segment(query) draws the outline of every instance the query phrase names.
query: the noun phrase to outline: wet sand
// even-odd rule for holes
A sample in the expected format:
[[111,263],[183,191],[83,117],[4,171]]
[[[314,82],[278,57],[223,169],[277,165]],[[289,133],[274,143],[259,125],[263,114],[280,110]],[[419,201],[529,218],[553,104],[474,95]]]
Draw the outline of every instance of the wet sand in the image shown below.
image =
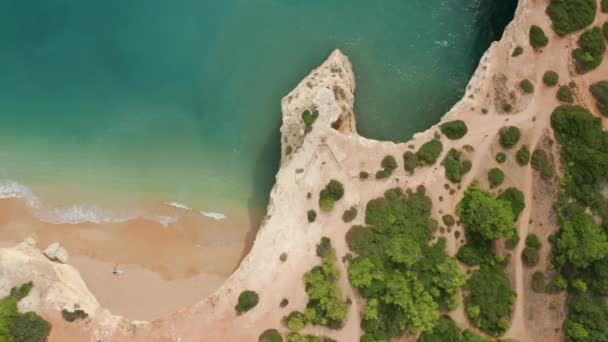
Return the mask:
[[[16,199],[0,200],[0,241],[6,246],[32,235],[38,242],[39,248],[43,249],[53,242],[60,242],[70,253],[69,263],[77,268],[90,289],[102,305],[116,314],[139,320],[152,320],[200,300],[214,292],[232,272],[249,249],[254,236],[251,227],[257,227],[260,214],[233,216],[219,222],[194,212],[173,208],[165,208],[168,213],[179,217],[179,221],[166,227],[156,222],[141,219],[123,223],[59,225],[42,222],[35,218],[22,200]],[[126,272],[116,277],[111,273],[115,266]]]

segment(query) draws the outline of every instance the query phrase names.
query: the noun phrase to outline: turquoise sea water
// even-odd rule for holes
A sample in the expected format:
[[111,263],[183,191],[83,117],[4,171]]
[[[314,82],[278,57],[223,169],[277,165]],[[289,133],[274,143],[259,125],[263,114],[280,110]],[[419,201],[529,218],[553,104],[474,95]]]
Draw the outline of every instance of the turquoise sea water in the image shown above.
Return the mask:
[[459,98],[483,51],[498,37],[513,14],[516,1],[474,0],[203,0],[117,0],[95,1],[71,0],[0,0],[0,179],[20,182],[49,203],[102,203],[110,205],[143,198],[182,202],[201,210],[224,211],[233,206],[264,208],[279,159],[280,100],[335,47],[343,50],[353,62],[358,83],[356,105],[359,132],[368,137],[402,141],[437,121]]

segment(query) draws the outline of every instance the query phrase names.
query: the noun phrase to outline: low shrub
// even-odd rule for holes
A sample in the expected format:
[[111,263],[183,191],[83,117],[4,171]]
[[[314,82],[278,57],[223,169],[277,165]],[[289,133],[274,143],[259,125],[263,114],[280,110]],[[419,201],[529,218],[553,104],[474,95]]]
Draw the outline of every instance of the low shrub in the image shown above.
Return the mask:
[[413,172],[418,165],[418,159],[416,154],[410,151],[408,151],[403,154],[404,168],[407,172],[413,173]]
[[531,286],[532,290],[536,293],[545,293],[546,289],[545,278],[543,273],[539,271],[536,271],[532,276],[531,282]]
[[361,171],[359,174],[359,177],[361,180],[365,180],[369,178],[369,173],[365,171]]
[[524,51],[522,47],[521,46],[517,46],[513,51],[511,56],[514,57],[516,57],[522,54],[523,54]]
[[351,207],[343,213],[342,218],[345,223],[349,223],[353,221],[356,217],[358,213],[357,207],[353,206]]
[[452,140],[456,140],[464,137],[468,131],[467,125],[464,121],[460,120],[453,120],[455,121],[446,122],[440,126],[441,132],[447,137]]
[[516,145],[521,137],[521,134],[520,129],[514,126],[511,126],[501,130],[500,135],[500,144],[505,148],[510,148]]
[[65,320],[69,322],[73,322],[76,320],[84,319],[88,317],[88,314],[84,311],[80,309],[77,309],[73,311],[69,311],[65,309],[62,310],[62,315]]
[[604,116],[608,116],[608,81],[601,81],[590,86],[590,91],[595,99],[596,101],[596,105],[598,109]]
[[19,287],[15,287],[10,290],[10,295],[4,298],[0,299],[0,341],[15,342],[46,342],[51,329],[50,323],[46,321],[34,312],[20,313],[17,306],[19,302],[28,295],[33,286],[32,281]]
[[315,210],[309,210],[307,213],[307,218],[309,223],[313,223],[316,219],[317,218],[317,214]]
[[314,110],[304,110],[306,111],[302,112],[301,117],[305,125],[307,133],[311,131],[312,131],[312,127],[319,115],[318,111]]
[[548,86],[551,87],[556,86],[559,81],[559,75],[554,71],[549,70],[544,73],[543,78],[543,83]]
[[580,47],[572,51],[572,56],[575,61],[577,72],[583,73],[594,69],[600,65],[603,59],[603,55],[606,49],[604,39],[600,28],[596,27],[584,32],[580,37],[578,41]]
[[442,163],[445,169],[445,175],[447,179],[454,183],[459,183],[464,175],[470,171],[472,165],[469,160],[461,160],[462,153],[453,148],[448,151]]
[[533,266],[537,265],[539,258],[539,254],[538,250],[527,247],[522,251],[522,260],[523,264],[529,267],[533,267]]
[[505,240],[505,247],[508,249],[514,249],[517,245],[519,243],[520,239],[519,235],[517,233]]
[[605,13],[607,13],[608,11],[608,0],[601,0],[601,11]]
[[507,158],[506,154],[502,152],[498,152],[495,158],[498,163],[502,163],[506,162]]
[[501,193],[497,198],[497,200],[508,202],[513,214],[514,220],[517,220],[520,214],[525,207],[525,198],[523,192],[516,188],[510,187]]
[[442,218],[443,223],[448,227],[450,227],[454,226],[456,222],[454,217],[453,216],[448,214],[449,215],[443,215]]
[[376,179],[381,179],[390,177],[390,176],[397,167],[397,163],[394,157],[390,155],[386,155],[381,162],[381,164],[382,170],[379,170],[376,174]]
[[522,91],[527,94],[532,94],[534,91],[534,86],[530,80],[528,79],[524,79],[519,84]]
[[532,168],[540,172],[542,178],[548,180],[554,176],[554,171],[548,156],[546,152],[541,149],[537,149],[532,153],[531,162]]
[[344,193],[344,188],[342,184],[338,181],[332,179],[322,191],[321,189],[319,200],[319,205],[322,210],[327,212],[333,210],[335,203],[343,197]]
[[283,339],[280,333],[275,329],[268,329],[261,334],[258,339],[258,342],[283,342]]
[[496,187],[502,184],[504,180],[504,172],[498,168],[492,168],[488,173],[488,178],[490,185],[491,189],[492,188]]
[[284,298],[283,298],[280,303],[280,307],[282,308],[287,306],[289,303],[288,299]]
[[533,233],[529,233],[526,238],[526,242],[525,242],[527,247],[535,249],[539,249],[543,246],[542,245],[537,235]]
[[248,311],[255,307],[258,304],[259,298],[257,293],[253,291],[249,290],[244,290],[246,291],[241,292],[238,298],[238,303],[234,306],[236,311],[239,315]]
[[596,16],[597,6],[596,0],[552,0],[546,10],[548,15],[552,21],[553,30],[560,36],[564,36],[568,34],[584,28],[587,26],[592,24]]
[[559,87],[558,91],[556,95],[557,99],[562,102],[568,103],[572,103],[574,102],[574,98],[573,93],[570,87],[565,85],[560,87]]
[[[602,25],[602,31],[605,39],[608,40],[608,22],[607,22]],[[604,0],[607,1],[608,1],[608,0]]]
[[529,31],[529,41],[532,47],[536,50],[540,49],[544,47],[548,44],[548,39],[543,30],[543,29],[536,25],[532,25]]
[[292,311],[288,316],[283,318],[283,322],[290,331],[292,331],[296,332],[302,330],[305,326],[307,322],[306,316],[302,313],[298,311]]
[[529,148],[525,145],[522,145],[516,154],[516,159],[517,163],[521,166],[525,166],[528,165],[531,156]]
[[416,153],[418,161],[418,165],[422,166],[434,164],[440,155],[443,149],[443,146],[440,140],[436,139],[433,139],[423,144]]

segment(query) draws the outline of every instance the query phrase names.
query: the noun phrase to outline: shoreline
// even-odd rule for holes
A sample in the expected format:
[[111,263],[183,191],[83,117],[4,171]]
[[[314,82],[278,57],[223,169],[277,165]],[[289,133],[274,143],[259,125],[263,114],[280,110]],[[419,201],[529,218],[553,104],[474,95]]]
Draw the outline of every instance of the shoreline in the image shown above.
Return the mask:
[[[70,254],[67,264],[74,266],[80,273],[85,282],[102,306],[115,314],[138,320],[155,320],[210,295],[229,277],[249,250],[253,242],[253,227],[258,226],[263,213],[242,211],[241,215],[232,214],[226,220],[216,220],[204,216],[195,211],[187,211],[168,207],[170,211],[180,211],[178,221],[165,226],[157,222],[141,219],[112,223],[53,224],[38,220],[31,212],[23,198],[0,199],[0,247],[10,247],[30,236],[37,240],[39,248],[43,251],[52,242],[59,242]],[[115,265],[126,273],[119,276],[111,275]]]

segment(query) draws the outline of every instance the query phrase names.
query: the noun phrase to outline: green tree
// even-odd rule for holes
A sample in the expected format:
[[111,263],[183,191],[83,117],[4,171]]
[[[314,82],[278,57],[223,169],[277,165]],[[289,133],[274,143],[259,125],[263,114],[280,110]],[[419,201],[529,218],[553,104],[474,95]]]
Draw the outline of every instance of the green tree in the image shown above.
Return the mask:
[[513,224],[514,218],[513,213],[509,205],[504,201],[494,199],[491,194],[481,189],[477,183],[474,183],[466,190],[463,198],[457,207],[457,212],[466,228],[471,231],[480,234],[484,239],[491,240],[495,240],[503,236],[512,234],[513,228]]
[[581,268],[586,268],[593,262],[601,259],[608,255],[608,242],[606,234],[602,228],[597,224],[589,214],[581,213],[562,223],[555,245],[557,254],[556,259],[559,264],[570,263],[575,266]]

